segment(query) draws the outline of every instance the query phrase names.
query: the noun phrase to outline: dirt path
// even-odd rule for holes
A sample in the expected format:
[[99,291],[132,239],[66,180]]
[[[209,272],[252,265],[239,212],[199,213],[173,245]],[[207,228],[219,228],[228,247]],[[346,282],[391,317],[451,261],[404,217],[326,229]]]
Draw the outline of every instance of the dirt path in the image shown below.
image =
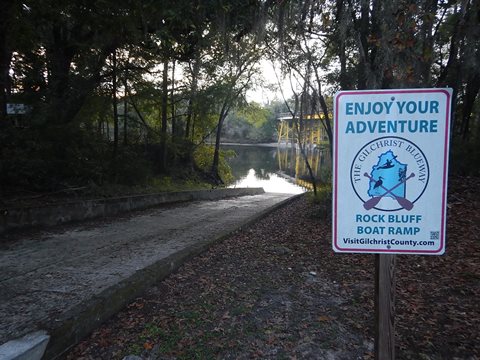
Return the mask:
[[[330,243],[330,225],[319,218],[318,209],[303,199],[277,211],[253,226],[218,244],[205,254],[190,261],[176,273],[152,288],[81,343],[68,355],[68,359],[121,359],[128,354],[137,354],[146,359],[245,359],[249,358],[290,359],[373,359],[373,320],[374,316],[373,255],[333,254]],[[480,255],[479,230],[480,220],[479,181],[474,178],[452,182],[449,204],[447,251],[445,256],[398,256],[396,336],[397,359],[455,359],[476,360],[480,358],[480,308],[477,303],[480,296]]]

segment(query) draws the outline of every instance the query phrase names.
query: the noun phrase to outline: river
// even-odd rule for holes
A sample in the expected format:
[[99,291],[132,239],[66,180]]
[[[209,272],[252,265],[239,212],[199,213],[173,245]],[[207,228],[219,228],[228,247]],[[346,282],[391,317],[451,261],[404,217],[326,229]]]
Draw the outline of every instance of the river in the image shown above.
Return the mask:
[[[228,159],[235,181],[230,187],[263,187],[266,192],[298,194],[312,189],[312,183],[305,162],[301,156],[300,152],[294,147],[279,147],[274,144],[244,145],[236,144],[235,145],[223,144],[221,149],[228,150],[234,150],[237,155]],[[308,159],[315,176],[317,183],[324,182],[328,182],[331,170],[331,160],[327,149],[310,149],[307,154]]]

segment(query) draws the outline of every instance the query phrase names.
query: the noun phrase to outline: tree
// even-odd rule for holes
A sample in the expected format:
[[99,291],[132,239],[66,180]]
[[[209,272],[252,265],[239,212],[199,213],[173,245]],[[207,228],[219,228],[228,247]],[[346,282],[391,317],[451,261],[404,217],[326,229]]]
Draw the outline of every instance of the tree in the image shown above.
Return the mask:
[[[271,36],[281,40],[273,49],[286,60],[297,59],[289,64],[297,65],[300,59],[313,61],[317,88],[321,88],[320,82],[327,83],[332,91],[339,89],[362,89],[448,86],[453,89],[455,100],[452,109],[456,114],[452,134],[467,139],[472,127],[478,126],[478,119],[472,126],[471,119],[475,119],[475,104],[478,104],[480,58],[479,54],[480,22],[479,2],[467,0],[456,2],[425,0],[415,2],[400,0],[386,2],[369,0],[342,0],[315,2],[304,0],[299,2],[285,1],[276,14],[277,33]],[[318,96],[318,101],[322,109],[325,98]]]
[[219,155],[222,127],[225,120],[231,109],[239,99],[249,86],[251,79],[256,70],[256,64],[260,56],[259,50],[256,45],[247,39],[243,39],[241,43],[237,44],[230,44],[230,48],[226,56],[222,58],[222,70],[215,75],[220,81],[218,88],[221,92],[221,99],[216,130],[214,158],[212,164],[211,174],[220,184],[222,181],[218,174]]
[[[326,35],[325,31],[329,26],[329,19],[325,17],[324,8],[325,4],[306,0],[299,2],[283,2],[276,15],[275,22],[276,26],[267,41],[271,59],[280,61],[283,74],[278,77],[288,76],[292,85],[295,107],[289,109],[293,119],[299,119],[294,122],[296,128],[297,142],[303,157],[316,193],[316,181],[305,150],[305,141],[302,137],[303,119],[305,115],[317,114],[329,138],[330,150],[333,136],[332,132],[330,114],[323,92],[323,80],[319,71],[326,53],[325,39]],[[343,67],[345,58],[341,58],[341,62]],[[296,91],[294,85],[302,90]]]

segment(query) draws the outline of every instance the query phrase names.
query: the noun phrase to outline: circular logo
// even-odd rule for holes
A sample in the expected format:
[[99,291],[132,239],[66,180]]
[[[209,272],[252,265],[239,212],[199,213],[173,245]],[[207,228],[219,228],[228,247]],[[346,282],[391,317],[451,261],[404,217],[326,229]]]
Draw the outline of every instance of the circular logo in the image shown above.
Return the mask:
[[367,210],[373,209],[384,211],[412,210],[416,201],[420,199],[426,189],[429,179],[429,167],[427,159],[421,149],[411,141],[400,137],[389,136],[375,139],[364,145],[357,153],[352,162],[350,173],[351,184],[357,196],[363,203],[363,207]]

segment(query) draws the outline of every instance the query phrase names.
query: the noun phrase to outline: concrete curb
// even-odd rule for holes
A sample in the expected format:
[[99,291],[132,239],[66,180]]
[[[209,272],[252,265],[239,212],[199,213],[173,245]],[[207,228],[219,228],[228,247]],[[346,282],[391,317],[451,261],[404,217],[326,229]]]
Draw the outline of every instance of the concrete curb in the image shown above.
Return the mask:
[[49,323],[41,324],[41,328],[46,329],[51,337],[44,359],[58,359],[66,352],[105,321],[143,293],[152,284],[165,278],[179,268],[182,264],[207,250],[210,246],[227,238],[237,231],[258,221],[278,209],[294,201],[305,194],[300,194],[287,199],[243,222],[234,230],[228,231],[215,238],[203,241],[182,250],[145,268],[138,270],[134,275],[107,289],[97,296],[75,307],[64,314],[55,324]]
[[15,229],[20,229],[29,227],[58,225],[70,222],[79,221],[101,217],[110,216],[129,211],[138,210],[165,204],[201,200],[215,200],[232,197],[264,194],[263,188],[237,188],[235,189],[219,189],[192,191],[185,191],[153,194],[130,196],[107,199],[100,199],[76,201],[39,207],[33,207],[0,209],[0,234]]
[[5,360],[40,360],[44,353],[48,342],[50,338],[45,331],[38,331],[27,335],[26,335],[21,338],[9,341],[6,343],[0,346],[0,359]]

